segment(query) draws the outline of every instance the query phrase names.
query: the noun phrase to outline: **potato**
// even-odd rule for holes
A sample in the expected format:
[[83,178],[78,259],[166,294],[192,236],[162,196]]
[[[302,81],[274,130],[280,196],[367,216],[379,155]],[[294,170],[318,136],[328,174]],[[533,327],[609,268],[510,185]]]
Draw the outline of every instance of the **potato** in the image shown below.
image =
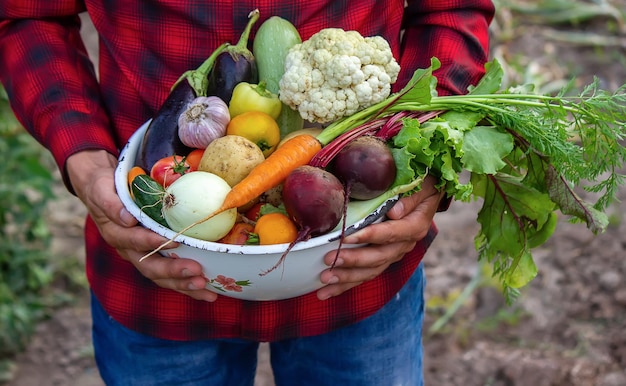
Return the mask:
[[261,195],[260,201],[269,203],[274,206],[279,207],[282,203],[282,191],[283,185],[282,183],[277,186],[268,190]]
[[265,158],[260,148],[253,142],[243,137],[235,135],[227,135],[216,139],[208,145],[200,161],[198,169],[215,174],[221,177],[232,187],[246,177],[253,168],[265,160]]

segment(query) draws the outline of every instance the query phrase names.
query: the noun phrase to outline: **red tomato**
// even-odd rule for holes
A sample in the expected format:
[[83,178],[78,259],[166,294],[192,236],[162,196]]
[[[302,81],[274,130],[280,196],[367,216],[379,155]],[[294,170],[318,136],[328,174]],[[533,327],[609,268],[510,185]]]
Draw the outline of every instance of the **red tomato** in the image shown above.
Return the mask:
[[173,155],[175,156],[164,157],[155,163],[150,172],[150,177],[163,186],[164,188],[168,186],[181,176],[186,173],[196,170],[189,165],[185,160],[183,156]]
[[192,169],[197,170],[201,159],[203,155],[205,150],[203,149],[194,149],[186,156],[186,160],[189,165],[190,165]]
[[220,243],[230,244],[237,245],[247,245],[250,235],[254,230],[254,226],[250,224],[242,222],[238,222],[231,229],[228,234],[218,241]]
[[264,202],[260,202],[255,204],[249,209],[244,213],[245,217],[253,221],[257,221],[260,216],[260,213],[261,207],[266,204]]

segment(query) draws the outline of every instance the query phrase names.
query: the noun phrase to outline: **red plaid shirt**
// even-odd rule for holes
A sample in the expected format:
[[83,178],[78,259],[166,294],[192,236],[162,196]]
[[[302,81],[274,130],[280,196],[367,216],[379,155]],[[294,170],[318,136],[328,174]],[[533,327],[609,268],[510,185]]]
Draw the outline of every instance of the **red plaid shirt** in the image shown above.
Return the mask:
[[[104,149],[116,155],[136,128],[153,115],[165,98],[173,82],[185,71],[197,67],[220,43],[237,41],[252,9],[259,8],[261,17],[256,26],[269,16],[278,15],[294,23],[304,39],[326,26],[360,31],[364,36],[381,35],[389,41],[403,69],[396,87],[403,85],[415,69],[428,66],[433,55],[442,61],[442,69],[437,72],[441,93],[462,93],[480,78],[488,53],[488,25],[495,9],[488,0],[444,0],[410,1],[406,12],[402,0],[310,0],[303,2],[268,0],[241,0],[229,2],[166,0],[153,1],[111,0],[3,0],[0,4],[0,79],[9,93],[14,111],[28,131],[52,153],[62,172],[68,156],[85,149]],[[197,301],[173,291],[160,288],[143,276],[102,240],[92,220],[86,224],[87,274],[92,289],[110,315],[125,326],[142,333],[174,340],[235,337],[264,341],[319,334],[356,322],[377,311],[397,292],[415,270],[436,232],[434,227],[426,238],[400,262],[392,265],[381,275],[337,297],[321,302],[312,294],[281,301],[257,302],[242,301],[222,296],[214,303]],[[87,9],[100,35],[99,82],[80,38],[78,14]],[[401,42],[400,31],[405,26],[406,32]]]

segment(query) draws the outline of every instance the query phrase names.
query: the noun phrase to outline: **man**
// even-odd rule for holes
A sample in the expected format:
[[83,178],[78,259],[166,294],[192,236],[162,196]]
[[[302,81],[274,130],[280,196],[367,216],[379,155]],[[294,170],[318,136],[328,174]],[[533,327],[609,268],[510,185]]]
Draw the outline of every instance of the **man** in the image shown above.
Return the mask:
[[[319,278],[326,286],[312,294],[277,302],[248,302],[220,296],[205,289],[206,280],[198,263],[187,259],[138,259],[166,240],[138,225],[122,205],[114,191],[113,176],[119,150],[134,131],[155,113],[174,82],[184,71],[197,67],[221,42],[236,42],[252,9],[260,9],[259,24],[274,14],[293,22],[304,40],[326,26],[358,31],[364,36],[380,35],[387,39],[402,69],[396,88],[403,86],[416,68],[428,67],[433,55],[443,63],[437,72],[440,94],[464,93],[468,85],[478,82],[488,57],[488,27],[494,11],[491,1],[407,1],[360,0],[264,1],[200,1],[4,0],[0,5],[0,78],[9,94],[14,111],[27,130],[54,155],[68,190],[80,197],[90,212],[86,223],[87,273],[93,296],[94,344],[100,373],[107,384],[185,384],[252,385],[256,363],[258,341],[272,341],[272,362],[277,385],[340,384],[353,385],[422,384],[421,326],[423,315],[423,270],[419,262],[437,232],[431,222],[442,197],[434,187],[434,178],[428,178],[420,192],[400,200],[388,214],[389,219],[346,238],[345,243],[367,243],[366,247],[341,249],[340,264],[330,271],[335,255],[333,251],[324,258],[329,267]],[[100,36],[99,76],[98,80],[79,36],[79,13],[88,11]]]

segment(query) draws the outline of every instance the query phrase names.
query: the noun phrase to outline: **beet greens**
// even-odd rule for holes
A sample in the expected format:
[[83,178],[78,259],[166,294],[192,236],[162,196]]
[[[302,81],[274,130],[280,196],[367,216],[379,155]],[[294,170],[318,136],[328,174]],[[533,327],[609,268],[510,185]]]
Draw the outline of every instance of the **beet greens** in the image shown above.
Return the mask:
[[[310,164],[318,166],[327,165],[344,144],[365,133],[393,137],[390,142],[397,170],[393,187],[404,186],[429,174],[439,177],[439,187],[459,201],[482,200],[484,205],[477,215],[481,227],[475,239],[479,258],[491,263],[509,301],[518,296],[518,289],[533,279],[537,272],[531,252],[538,234],[554,231],[548,225],[556,210],[584,223],[594,233],[602,232],[609,223],[604,211],[615,198],[616,193],[625,180],[620,172],[626,159],[626,150],[622,142],[626,136],[626,85],[611,93],[601,89],[597,80],[585,87],[579,95],[572,95],[570,87],[553,96],[533,94],[527,85],[500,91],[503,70],[495,60],[486,65],[486,73],[482,80],[465,95],[437,96],[435,79],[431,73],[440,65],[434,58],[430,68],[417,70],[405,88],[388,99],[329,125],[317,138],[325,146]],[[598,193],[596,203],[584,202],[574,191],[577,186]],[[460,182],[460,174],[469,171],[470,181]]]

